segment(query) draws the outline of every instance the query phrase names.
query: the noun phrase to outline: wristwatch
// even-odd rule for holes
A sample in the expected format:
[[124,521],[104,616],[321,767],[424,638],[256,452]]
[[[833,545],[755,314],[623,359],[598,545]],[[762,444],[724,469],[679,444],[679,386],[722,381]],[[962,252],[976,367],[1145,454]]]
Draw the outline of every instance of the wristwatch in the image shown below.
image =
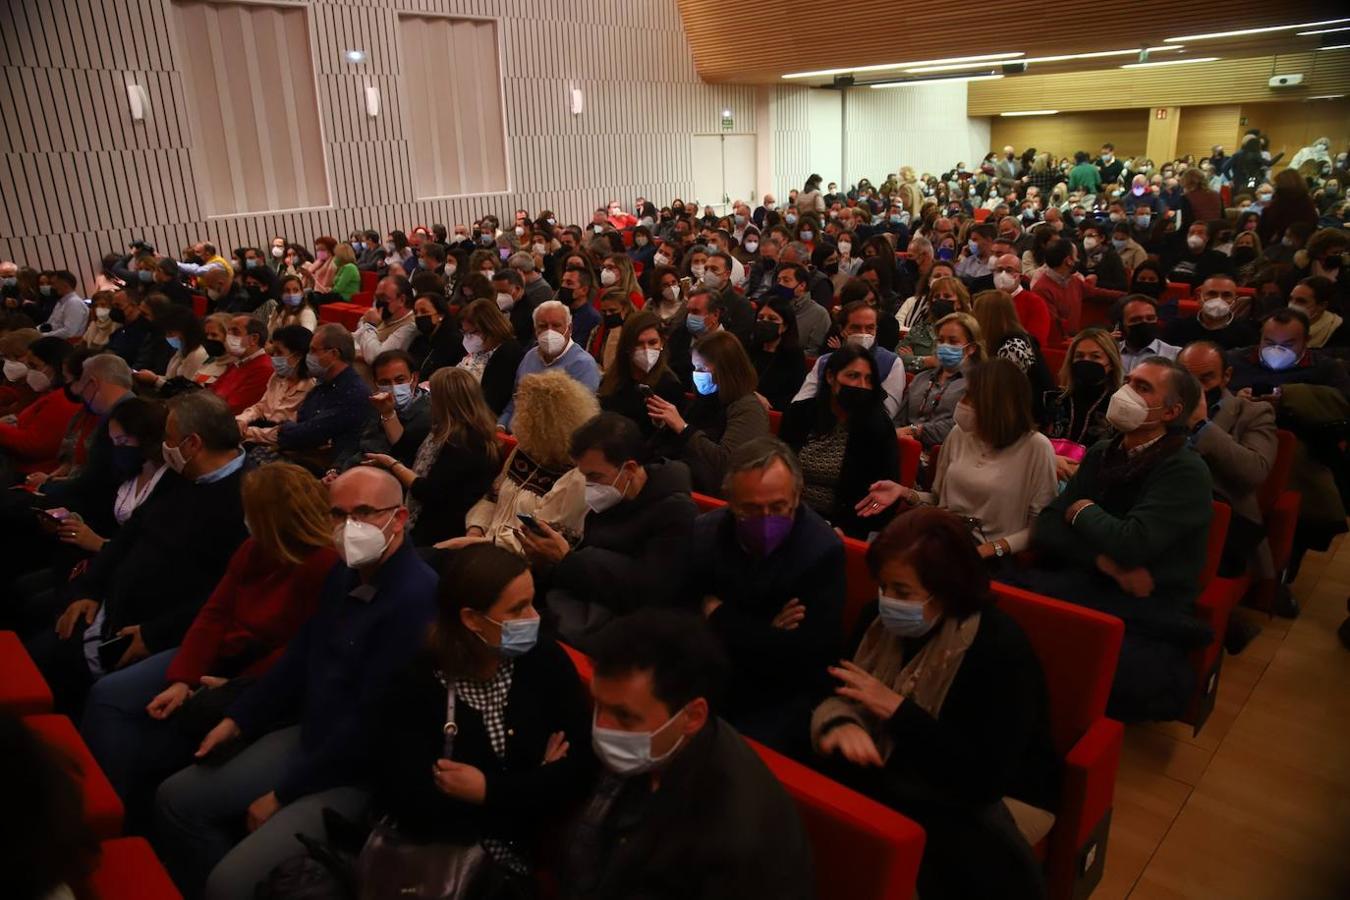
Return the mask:
[[993,543],[995,558],[1001,558],[1005,556],[1004,546],[1000,540],[995,540]]

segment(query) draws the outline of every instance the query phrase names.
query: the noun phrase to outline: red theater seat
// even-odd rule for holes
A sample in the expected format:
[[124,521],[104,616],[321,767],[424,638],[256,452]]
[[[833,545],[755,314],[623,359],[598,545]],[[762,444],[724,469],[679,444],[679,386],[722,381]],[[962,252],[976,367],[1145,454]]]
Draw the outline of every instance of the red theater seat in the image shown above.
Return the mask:
[[198,294],[192,294],[190,297],[194,313],[198,318],[202,318],[206,316],[208,308],[208,300],[204,295]]
[[1159,304],[1170,302],[1175,300],[1178,301],[1190,297],[1192,290],[1192,286],[1186,283],[1174,282],[1165,282],[1165,286],[1159,298]]
[[768,412],[769,424],[770,433],[777,436],[782,423],[783,414],[775,409]]
[[1067,355],[1067,347],[1045,346],[1041,348],[1041,355],[1053,378],[1058,379],[1058,374],[1063,365]]
[[360,286],[362,292],[374,293],[380,279],[378,273],[371,271],[362,271],[360,274]]
[[898,437],[900,484],[911,488],[915,487],[921,461],[922,449],[922,443],[910,437]]
[[69,719],[59,715],[42,714],[23,717],[23,723],[51,746],[57,749],[74,766],[74,773],[80,784],[84,800],[84,815],[86,822],[99,839],[110,839],[120,835],[124,812],[122,803]]
[[54,696],[15,632],[3,631],[0,635],[0,707],[15,715],[28,715],[50,712]]
[[717,498],[696,493],[691,493],[691,497],[701,513],[720,508],[726,505],[726,501]]
[[1066,762],[1059,806],[1051,833],[1037,849],[1045,858],[1048,895],[1053,900],[1075,900],[1087,897],[1100,880],[1103,869],[1123,733],[1121,724],[1105,717],[1105,708],[1116,666],[1124,628],[1120,619],[994,582],[992,586],[999,607],[1019,622],[1035,650],[1046,678],[1053,741]]
[[1197,735],[1213,708],[1218,689],[1227,621],[1241,594],[1238,581],[1216,578],[1231,515],[1231,508],[1225,503],[1213,502],[1213,513],[1208,537],[1206,565],[1199,580],[1201,592],[1195,603],[1196,615],[1213,629],[1213,636],[1208,646],[1192,651],[1190,658],[1196,677],[1196,687],[1187,711],[1182,720],[1193,727]]
[[355,330],[359,324],[362,316],[369,307],[345,302],[333,302],[318,307],[318,318],[321,323],[336,323],[341,324],[349,330]]
[[1288,566],[1292,550],[1292,544],[1301,505],[1301,494],[1286,490],[1297,446],[1297,438],[1290,432],[1282,429],[1277,432],[1278,446],[1276,457],[1258,498],[1265,522],[1267,536],[1277,577],[1272,579],[1258,579],[1252,585],[1251,604],[1267,612],[1272,610],[1278,585],[1278,575]]
[[147,841],[139,836],[105,841],[101,846],[101,856],[99,864],[89,881],[88,890],[79,892],[79,896],[88,900],[182,900],[180,894]]
[[375,295],[373,289],[368,290],[363,288],[363,290],[353,294],[350,301],[352,305],[358,306],[364,309],[369,309],[374,305]]

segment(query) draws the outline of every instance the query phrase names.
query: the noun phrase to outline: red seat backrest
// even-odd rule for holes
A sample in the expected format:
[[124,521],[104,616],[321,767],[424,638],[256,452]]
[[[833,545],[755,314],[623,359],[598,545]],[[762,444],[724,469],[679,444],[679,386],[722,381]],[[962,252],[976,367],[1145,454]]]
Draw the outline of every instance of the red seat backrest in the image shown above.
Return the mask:
[[378,273],[371,271],[361,271],[360,276],[360,286],[362,292],[366,292],[373,293],[378,284],[379,278]]
[[1213,500],[1212,505],[1213,513],[1208,534],[1206,565],[1198,582],[1202,591],[1216,576],[1221,559],[1231,515],[1231,508],[1228,504]]
[[909,437],[898,437],[900,483],[907,487],[913,488],[916,482],[921,461],[922,445],[919,441]]
[[1183,299],[1190,296],[1192,292],[1192,285],[1185,283],[1167,281],[1159,298],[1160,303]]
[[1177,308],[1177,314],[1179,318],[1186,318],[1195,317],[1198,313],[1200,306],[1199,301],[1187,298],[1178,299]]
[[690,494],[700,512],[708,512],[722,507],[727,504],[724,500],[695,492]]
[[770,433],[777,436],[782,422],[783,414],[775,409],[768,412],[769,424]]
[[1276,455],[1268,474],[1258,493],[1258,501],[1262,513],[1267,514],[1273,509],[1287,486],[1297,444],[1295,436],[1287,430],[1279,429],[1277,433],[1278,446]]
[[356,305],[368,308],[374,306],[374,294],[373,290],[363,290],[353,294],[349,302]]
[[1063,347],[1049,346],[1041,347],[1041,354],[1044,361],[1052,376],[1058,381],[1058,374],[1063,365],[1067,355],[1067,348]]
[[635,275],[639,277],[643,274],[645,267],[643,263],[636,260],[632,263]]
[[495,434],[501,446],[503,460],[508,456],[517,448],[517,440],[511,435],[500,431]]
[[912,896],[925,837],[922,828],[902,814],[844,786],[752,740],[745,739],[794,800],[811,845],[816,884],[815,896],[827,900],[906,900]]
[[198,294],[192,294],[190,297],[194,313],[198,318],[202,318],[206,316],[208,308],[208,300],[204,295]]
[[842,617],[843,636],[846,641],[850,640],[855,633],[860,614],[868,603],[876,601],[878,596],[878,586],[866,564],[867,543],[853,538],[845,538],[843,542],[845,553],[845,604]]
[[1018,621],[1039,659],[1046,680],[1049,699],[1052,737],[1059,753],[1066,754],[1090,726],[1103,716],[1115,671],[1124,629],[1123,622],[1118,618],[993,581],[991,585],[998,608]]

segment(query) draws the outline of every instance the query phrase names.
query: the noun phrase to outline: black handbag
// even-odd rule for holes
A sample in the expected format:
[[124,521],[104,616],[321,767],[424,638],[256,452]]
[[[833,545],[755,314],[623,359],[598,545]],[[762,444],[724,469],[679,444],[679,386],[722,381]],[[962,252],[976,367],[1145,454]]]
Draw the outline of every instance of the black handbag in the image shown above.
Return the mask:
[[174,721],[184,735],[196,741],[202,740],[224,717],[228,707],[257,680],[250,677],[236,677],[217,687],[200,689],[192,693],[172,717]]
[[[359,900],[474,900],[491,894],[493,862],[481,843],[413,842],[404,837],[393,820],[386,816],[376,823],[358,857],[356,867]],[[444,727],[444,758],[451,759],[456,732],[454,683],[447,681],[447,711]]]

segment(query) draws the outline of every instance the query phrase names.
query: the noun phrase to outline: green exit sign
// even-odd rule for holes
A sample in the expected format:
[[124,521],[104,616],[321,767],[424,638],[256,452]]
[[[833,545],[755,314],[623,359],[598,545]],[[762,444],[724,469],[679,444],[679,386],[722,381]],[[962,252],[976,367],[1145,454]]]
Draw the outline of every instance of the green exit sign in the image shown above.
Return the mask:
[[721,119],[721,129],[724,131],[729,131],[733,130],[734,124],[733,118],[729,116],[723,116]]

